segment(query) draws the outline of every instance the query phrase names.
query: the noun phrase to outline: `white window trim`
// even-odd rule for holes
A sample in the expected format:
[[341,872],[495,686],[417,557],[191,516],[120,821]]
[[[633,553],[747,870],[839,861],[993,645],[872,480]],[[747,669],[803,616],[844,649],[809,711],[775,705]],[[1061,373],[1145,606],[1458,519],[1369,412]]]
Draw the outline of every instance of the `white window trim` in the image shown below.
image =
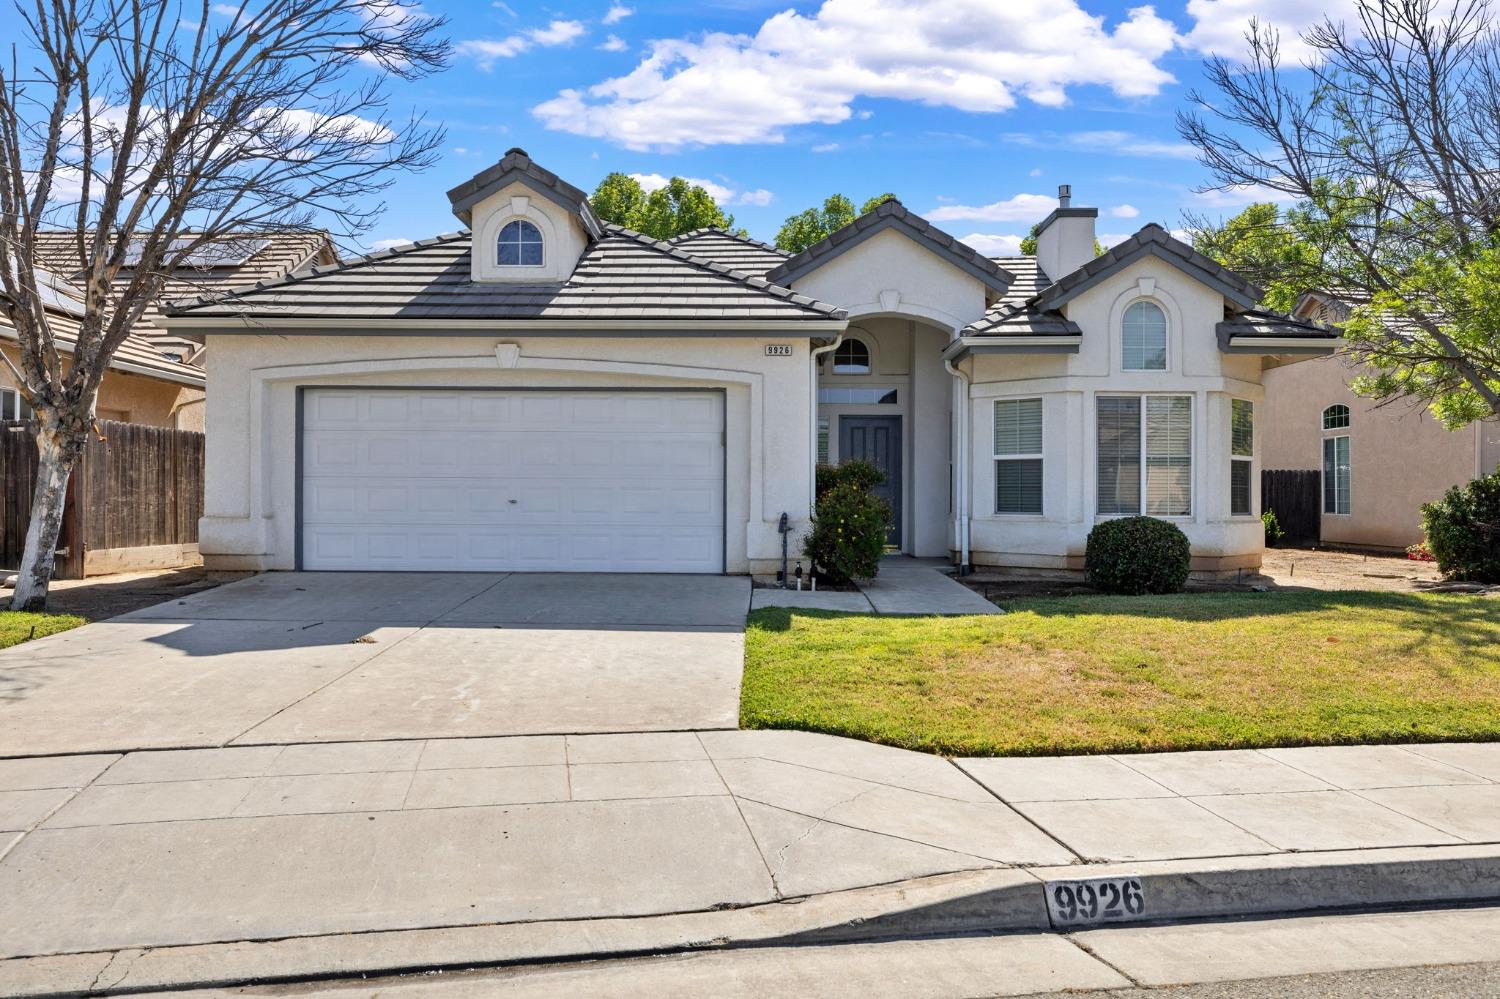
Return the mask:
[[[1323,438],[1322,448],[1327,449],[1328,442],[1343,439],[1347,441],[1346,448],[1349,457],[1348,466],[1348,475],[1351,481],[1344,483],[1348,499],[1348,509],[1343,512],[1327,510],[1326,483],[1320,481],[1320,505],[1322,516],[1352,517],[1352,444],[1351,435],[1347,433],[1331,433]],[[1337,444],[1334,443],[1335,457],[1334,464],[1335,476],[1334,497],[1337,506],[1338,484]],[[1324,468],[1323,473],[1326,477],[1326,458],[1320,453]],[[1349,428],[1338,428],[1345,430]]]
[[[1255,472],[1257,435],[1255,427],[1255,415],[1256,407],[1253,399],[1231,398],[1229,427],[1231,472],[1229,496],[1231,519],[1252,520],[1259,518],[1255,511],[1256,505]],[[1251,407],[1251,450],[1249,455],[1239,455],[1234,452],[1234,420],[1233,415],[1235,403],[1243,403]],[[1233,469],[1236,462],[1249,465],[1249,484],[1250,510],[1244,513],[1236,512],[1233,507]]]
[[[1120,359],[1120,368],[1122,372],[1140,373],[1163,373],[1171,371],[1173,359],[1171,346],[1172,334],[1171,318],[1165,305],[1153,296],[1138,295],[1126,303],[1120,314],[1119,329]],[[1138,302],[1146,302],[1156,307],[1163,317],[1163,352],[1164,362],[1162,368],[1131,368],[1126,366],[1125,360],[1126,346],[1124,340],[1125,320],[1130,308]]]
[[837,370],[838,362],[836,358],[837,348],[829,354],[829,365],[828,372],[829,376],[862,378],[871,376],[875,374],[875,352],[873,346],[866,338],[855,335],[846,335],[843,344],[857,343],[864,347],[867,359],[866,370],[861,372]]
[[[493,242],[494,265],[497,270],[507,272],[519,270],[538,270],[547,268],[548,248],[547,234],[532,219],[522,215],[514,215],[503,220],[498,227]],[[500,262],[499,255],[500,240],[507,226],[516,222],[525,223],[535,230],[542,243],[542,260],[535,264],[504,264]]]
[[[1350,429],[1352,421],[1352,409],[1344,404],[1331,404],[1323,409],[1320,413],[1319,419],[1320,431],[1327,433],[1332,433],[1337,431]],[[1344,423],[1338,426],[1327,426],[1328,413],[1335,408],[1342,408]]]
[[26,405],[18,389],[7,386],[0,386],[0,420],[20,420],[30,418],[21,416],[21,408]]
[[[1098,479],[1097,472],[1099,437],[1098,426],[1098,406],[1094,406],[1093,433],[1095,467],[1092,503],[1096,522],[1130,516],[1147,516],[1171,522],[1194,522],[1198,505],[1197,485],[1198,461],[1197,435],[1199,422],[1196,397],[1193,393],[1177,391],[1163,391],[1144,393],[1100,392],[1094,398],[1136,398],[1140,400],[1140,487],[1138,511],[1133,513],[1099,513],[1098,508]],[[1189,459],[1189,504],[1187,513],[1160,515],[1146,512],[1148,475],[1148,442],[1146,400],[1153,397],[1164,398],[1184,398],[1189,400],[1190,442]]]
[[[996,468],[1001,461],[1038,460],[1042,462],[1042,502],[1040,511],[1002,511],[993,508],[991,516],[999,518],[1045,519],[1047,507],[1045,494],[1046,472],[1045,446],[1047,425],[1045,400],[1039,395],[992,399],[991,415],[992,459]],[[1001,453],[995,440],[994,415],[1001,403],[1035,401],[1040,404],[1041,430],[1041,449],[1034,453],[1025,452]],[[992,507],[998,504],[997,490],[992,488]],[[998,482],[997,474],[994,482]]]

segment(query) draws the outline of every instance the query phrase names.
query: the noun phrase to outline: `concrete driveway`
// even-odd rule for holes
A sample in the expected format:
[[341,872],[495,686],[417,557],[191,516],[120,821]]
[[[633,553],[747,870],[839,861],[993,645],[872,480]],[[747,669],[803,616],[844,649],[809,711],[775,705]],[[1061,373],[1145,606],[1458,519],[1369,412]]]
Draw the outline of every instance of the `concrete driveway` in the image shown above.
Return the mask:
[[0,756],[279,743],[728,728],[736,726],[749,581],[740,577],[654,575],[273,573],[255,577],[0,652]]

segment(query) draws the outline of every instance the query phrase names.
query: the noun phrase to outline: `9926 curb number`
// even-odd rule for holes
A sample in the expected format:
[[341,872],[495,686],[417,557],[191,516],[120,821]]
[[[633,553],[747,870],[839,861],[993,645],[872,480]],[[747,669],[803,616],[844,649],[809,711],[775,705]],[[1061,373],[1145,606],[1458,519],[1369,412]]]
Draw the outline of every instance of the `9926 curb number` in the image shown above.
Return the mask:
[[1120,877],[1047,882],[1045,889],[1050,920],[1054,926],[1081,925],[1143,918],[1146,911],[1146,902],[1140,879],[1135,877]]

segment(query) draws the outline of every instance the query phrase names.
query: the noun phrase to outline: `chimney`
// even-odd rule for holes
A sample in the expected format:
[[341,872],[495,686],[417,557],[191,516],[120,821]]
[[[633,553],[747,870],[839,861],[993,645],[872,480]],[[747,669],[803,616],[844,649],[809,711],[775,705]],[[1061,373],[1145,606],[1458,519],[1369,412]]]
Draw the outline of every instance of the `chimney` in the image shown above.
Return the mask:
[[1039,226],[1037,237],[1037,251],[1038,263],[1050,280],[1057,281],[1095,258],[1095,221],[1098,215],[1097,208],[1071,207],[1071,185],[1063,184],[1058,187],[1058,206]]

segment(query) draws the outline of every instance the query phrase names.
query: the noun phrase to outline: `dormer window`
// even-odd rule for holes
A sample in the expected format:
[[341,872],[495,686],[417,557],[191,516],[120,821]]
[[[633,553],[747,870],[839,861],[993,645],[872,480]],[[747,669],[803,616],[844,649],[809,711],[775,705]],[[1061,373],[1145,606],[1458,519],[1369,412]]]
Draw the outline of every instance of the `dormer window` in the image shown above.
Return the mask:
[[503,267],[525,266],[530,267],[541,267],[544,263],[544,240],[538,227],[527,220],[515,220],[503,225],[497,241],[497,265]]

